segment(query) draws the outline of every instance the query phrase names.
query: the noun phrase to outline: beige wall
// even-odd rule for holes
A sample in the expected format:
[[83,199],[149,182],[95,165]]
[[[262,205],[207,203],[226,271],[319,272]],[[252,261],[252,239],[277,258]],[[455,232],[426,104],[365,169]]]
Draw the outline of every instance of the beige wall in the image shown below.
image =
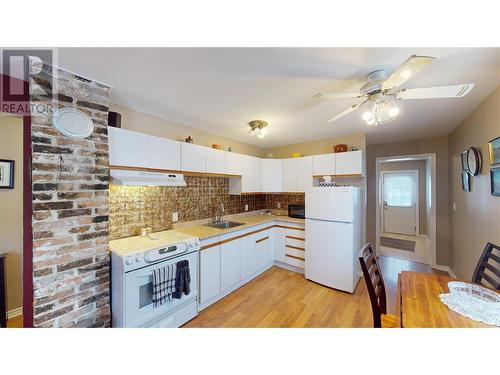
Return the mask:
[[426,201],[427,194],[426,193],[426,160],[408,160],[410,161],[392,162],[386,162],[380,164],[380,171],[399,171],[416,170],[418,171],[419,185],[419,234],[427,234],[427,224]]
[[[451,225],[450,229],[451,243],[451,269],[461,278],[470,280],[480,255],[488,241],[500,245],[500,197],[491,196],[489,175],[490,171],[488,148],[488,141],[500,136],[500,86],[477,107],[473,113],[449,136],[450,174],[450,215]],[[472,192],[462,192],[460,174],[461,170],[460,153],[472,145],[478,147],[482,153],[483,165],[480,175],[471,178]],[[452,210],[455,203],[456,209]]]
[[277,147],[265,149],[265,155],[272,154],[276,158],[288,158],[292,156],[292,154],[297,152],[306,155],[314,155],[333,152],[333,146],[337,144],[347,144],[350,146],[354,146],[361,150],[366,150],[366,138],[365,134],[355,134],[353,135],[334,138],[330,138],[314,141]]
[[124,129],[132,130],[152,135],[179,140],[183,140],[189,136],[194,139],[194,143],[209,147],[213,144],[221,144],[226,151],[230,145],[234,152],[255,156],[263,156],[264,152],[261,148],[248,144],[197,129],[172,121],[167,120],[148,114],[115,104],[110,104],[110,110],[115,111],[121,114],[121,127]]
[[436,138],[394,143],[371,145],[367,145],[367,240],[376,244],[376,196],[375,181],[376,169],[375,164],[376,158],[383,157],[436,153],[436,159],[436,258],[437,264],[442,265],[450,265],[449,242],[449,183],[448,160],[448,137],[440,137]]
[[7,304],[7,309],[12,310],[22,306],[22,268],[23,234],[23,125],[22,118],[12,117],[0,116],[0,159],[15,160],[14,189],[0,189],[0,251],[9,251],[6,260]]

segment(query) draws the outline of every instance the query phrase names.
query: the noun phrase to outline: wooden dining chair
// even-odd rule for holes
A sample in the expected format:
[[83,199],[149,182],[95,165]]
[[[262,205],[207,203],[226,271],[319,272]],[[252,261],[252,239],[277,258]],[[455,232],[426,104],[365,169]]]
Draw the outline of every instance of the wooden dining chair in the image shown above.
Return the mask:
[[386,314],[387,310],[387,302],[385,286],[381,270],[377,259],[372,247],[371,243],[367,243],[359,252],[359,259],[370,298],[373,316],[374,326],[376,328],[396,328],[396,316],[394,315]]
[[500,247],[492,243],[488,242],[481,256],[473,274],[472,282],[474,283],[481,284],[489,288],[500,290]]

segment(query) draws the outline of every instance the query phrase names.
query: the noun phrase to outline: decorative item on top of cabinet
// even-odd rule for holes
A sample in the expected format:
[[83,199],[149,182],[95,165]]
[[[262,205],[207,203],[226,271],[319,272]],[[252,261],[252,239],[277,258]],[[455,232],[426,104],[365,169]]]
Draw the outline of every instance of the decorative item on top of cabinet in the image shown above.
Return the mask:
[[192,140],[191,136],[188,136],[185,140],[186,143],[193,143],[193,138]]
[[334,146],[334,152],[336,153],[340,153],[348,151],[348,145],[346,144],[338,144]]

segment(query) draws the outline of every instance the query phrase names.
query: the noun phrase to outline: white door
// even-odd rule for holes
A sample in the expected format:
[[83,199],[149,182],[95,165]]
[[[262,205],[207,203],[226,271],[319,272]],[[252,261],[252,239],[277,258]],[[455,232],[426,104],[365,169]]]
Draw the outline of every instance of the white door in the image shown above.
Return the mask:
[[280,262],[285,263],[286,259],[286,250],[285,245],[286,247],[285,239],[286,233],[286,229],[284,228],[277,227],[275,230],[275,260]]
[[240,246],[241,246],[241,279],[245,279],[252,275],[256,271],[255,258],[255,235],[250,235],[242,238]]
[[206,147],[201,146],[184,142],[181,142],[181,167],[182,171],[191,172],[199,172],[206,173]]
[[215,149],[211,148],[206,148],[206,173],[222,174],[226,174],[226,157],[225,151]]
[[306,219],[305,226],[305,247],[306,251],[305,264],[305,277],[320,284],[352,293],[357,283],[357,261],[356,256],[359,249],[354,248],[354,225],[350,223],[333,222],[327,221]]
[[402,171],[400,172],[382,172],[382,189],[383,207],[382,211],[384,228],[384,232],[411,235],[416,235],[417,223],[418,171]]
[[220,270],[221,265],[220,250],[220,245],[211,247],[200,252],[200,302],[203,304],[221,293]]
[[336,175],[335,168],[335,153],[328,153],[330,154],[313,155],[313,176]]
[[296,180],[297,178],[296,187],[297,185],[296,192],[305,192],[306,188],[313,186],[313,161],[311,156],[307,156],[305,157],[297,158],[297,163]]
[[109,154],[109,164],[117,166],[141,167],[150,168],[149,135],[133,131],[117,128],[109,127],[108,130]]
[[283,192],[297,192],[297,158],[291,158],[289,159],[283,159]]
[[282,166],[283,164],[281,159],[262,159],[262,192],[282,192],[282,185],[283,181],[282,176]]
[[336,175],[361,175],[363,172],[363,155],[361,150],[357,150],[359,151],[354,151],[338,153],[335,153],[336,165]]
[[241,155],[233,152],[227,152],[226,150],[226,174],[235,175],[241,175],[242,173],[242,159]]
[[179,141],[159,137],[153,136],[149,136],[149,140],[150,168],[157,169],[163,169],[177,171],[181,169],[180,161],[181,153],[180,149],[181,145]]
[[240,281],[241,277],[240,268],[240,240],[236,240],[228,242],[222,244],[220,249],[221,253],[221,290],[223,291],[227,290],[233,286]]
[[305,197],[305,216],[309,219],[313,219],[346,222],[354,222],[357,209],[357,204],[359,204],[359,189],[355,187],[311,187],[306,190]]

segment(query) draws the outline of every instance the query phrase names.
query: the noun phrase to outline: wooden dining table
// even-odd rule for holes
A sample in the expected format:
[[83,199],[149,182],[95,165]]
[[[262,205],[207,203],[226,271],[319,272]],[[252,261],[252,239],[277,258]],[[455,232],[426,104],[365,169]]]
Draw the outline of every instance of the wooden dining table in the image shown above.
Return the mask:
[[494,327],[494,326],[475,321],[449,309],[440,299],[440,294],[449,292],[448,285],[449,281],[464,281],[452,277],[441,275],[416,272],[404,271],[398,274],[397,291],[397,300],[396,319],[398,327],[409,328],[467,328]]

